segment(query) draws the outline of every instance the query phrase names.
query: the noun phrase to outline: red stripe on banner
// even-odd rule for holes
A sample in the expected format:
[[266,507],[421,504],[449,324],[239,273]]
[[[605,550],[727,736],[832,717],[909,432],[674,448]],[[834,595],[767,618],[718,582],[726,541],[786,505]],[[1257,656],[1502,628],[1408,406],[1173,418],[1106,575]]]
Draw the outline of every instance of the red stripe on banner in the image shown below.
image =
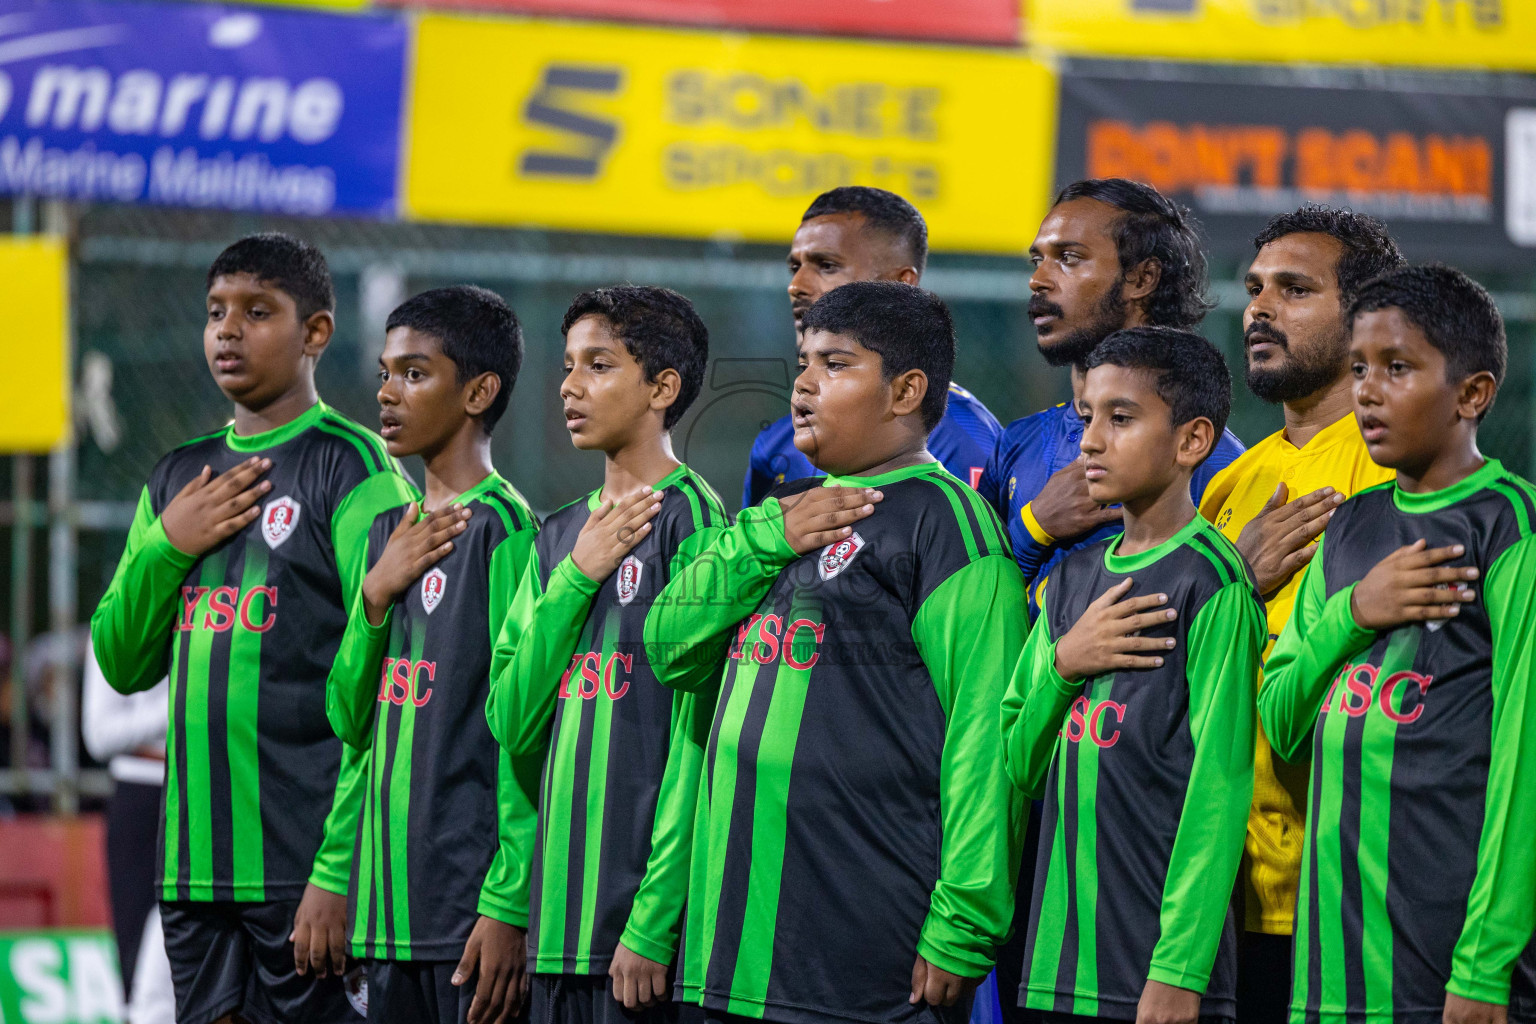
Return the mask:
[[411,6],[469,9],[483,11],[615,19],[676,24],[775,30],[799,33],[825,33],[1013,45],[1020,41],[1020,0],[881,0],[723,0],[411,0]]

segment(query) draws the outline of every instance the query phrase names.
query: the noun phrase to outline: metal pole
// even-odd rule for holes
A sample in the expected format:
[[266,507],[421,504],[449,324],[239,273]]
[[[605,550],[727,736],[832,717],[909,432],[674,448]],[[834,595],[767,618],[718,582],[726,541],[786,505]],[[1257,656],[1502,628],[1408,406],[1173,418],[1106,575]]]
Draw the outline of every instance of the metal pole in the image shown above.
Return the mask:
[[80,679],[72,649],[77,597],[77,538],[71,511],[74,487],[75,455],[71,431],[49,456],[49,588],[50,628],[56,640],[53,650],[55,660],[51,748],[51,762],[54,780],[54,810],[59,814],[76,814],[79,794],[78,711]]
[[[33,500],[32,457],[26,453],[13,456],[13,497],[15,518],[12,530],[11,627],[12,655],[11,716],[11,767],[19,771],[25,768],[30,736],[27,685],[26,649],[31,633],[32,581],[31,544]],[[34,200],[20,195],[12,203],[12,230],[18,234],[29,234],[33,228]]]
[[[50,628],[56,639],[51,749],[51,758],[54,775],[54,810],[65,815],[79,812],[79,691],[81,679],[73,649],[78,585],[78,547],[73,508],[76,465],[74,430],[71,422],[49,458],[49,588]],[[68,207],[60,200],[49,200],[43,208],[43,230],[49,234],[68,238]],[[72,380],[73,354],[73,324],[65,328],[66,370]]]
[[12,663],[11,704],[10,712],[11,768],[19,771],[25,768],[29,736],[26,673],[26,645],[31,632],[31,542],[33,490],[32,477],[32,456],[17,453],[12,460],[12,491],[14,514],[12,529],[11,613]]

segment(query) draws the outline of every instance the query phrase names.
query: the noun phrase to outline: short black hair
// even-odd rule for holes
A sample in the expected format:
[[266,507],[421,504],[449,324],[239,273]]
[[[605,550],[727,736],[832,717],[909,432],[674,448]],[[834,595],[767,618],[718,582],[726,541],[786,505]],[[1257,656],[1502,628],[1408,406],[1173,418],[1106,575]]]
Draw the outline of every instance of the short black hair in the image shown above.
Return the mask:
[[882,377],[888,382],[898,374],[915,368],[927,376],[927,391],[919,413],[926,430],[932,431],[944,416],[955,358],[956,344],[952,317],[943,300],[923,289],[896,281],[851,282],[826,293],[809,308],[802,321],[802,332],[819,331],[848,337],[882,357]]
[[1199,324],[1216,303],[1208,297],[1208,270],[1198,223],[1190,211],[1149,185],[1121,178],[1081,179],[1060,190],[1052,206],[1079,199],[1092,199],[1122,211],[1113,231],[1122,273],[1128,273],[1148,258],[1156,260],[1161,269],[1158,285],[1146,301],[1145,316],[1151,325],[1189,329]]
[[317,247],[306,241],[281,232],[266,232],[243,237],[223,250],[209,268],[205,287],[211,289],[217,277],[247,274],[286,293],[294,300],[299,318],[304,321],[319,311],[335,311],[334,287],[326,259]]
[[1172,422],[1176,426],[1204,417],[1212,422],[1218,442],[1230,415],[1232,396],[1231,376],[1222,353],[1206,339],[1191,331],[1157,326],[1141,326],[1116,331],[1104,339],[1088,358],[1087,369],[1108,365],[1148,371],[1156,376],[1155,388],[1160,398],[1170,406]]
[[1341,295],[1341,304],[1346,310],[1361,286],[1370,279],[1405,265],[1406,261],[1384,223],[1376,218],[1349,210],[1308,203],[1297,210],[1273,217],[1254,239],[1255,252],[1279,238],[1298,233],[1320,233],[1336,239],[1345,249],[1335,271]]
[[1488,290],[1460,270],[1437,262],[1398,268],[1362,284],[1349,308],[1347,320],[1352,330],[1358,315],[1390,308],[1398,309],[1446,359],[1448,380],[1453,383],[1479,372],[1491,372],[1497,385],[1502,384],[1509,356],[1504,321]]
[[925,220],[911,203],[893,192],[868,186],[841,186],[824,192],[814,199],[803,215],[801,223],[817,217],[853,213],[861,214],[871,226],[896,238],[904,244],[919,275],[924,271],[928,250],[928,235]]
[[521,326],[513,310],[500,295],[475,285],[456,285],[429,290],[409,298],[389,314],[385,331],[403,327],[436,338],[444,355],[456,365],[459,386],[486,372],[497,374],[502,387],[479,421],[489,435],[505,411],[521,367],[524,346]]
[[591,315],[603,317],[651,382],[665,369],[675,369],[681,379],[678,397],[664,414],[663,428],[669,430],[680,420],[701,391],[708,360],[708,330],[690,301],[675,291],[661,287],[623,285],[587,291],[577,296],[566,311],[560,328],[563,337],[579,319]]

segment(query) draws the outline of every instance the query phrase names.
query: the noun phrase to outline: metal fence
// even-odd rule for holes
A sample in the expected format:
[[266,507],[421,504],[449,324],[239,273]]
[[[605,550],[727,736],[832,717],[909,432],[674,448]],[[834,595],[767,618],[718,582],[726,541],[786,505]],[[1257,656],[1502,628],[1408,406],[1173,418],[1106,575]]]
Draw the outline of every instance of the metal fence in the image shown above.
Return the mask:
[[[601,460],[570,448],[556,396],[563,350],[558,325],[569,300],[582,289],[621,282],[668,285],[691,297],[710,328],[712,363],[704,392],[674,434],[680,455],[735,504],[751,439],[763,425],[783,414],[794,364],[782,247],[444,226],[338,221],[285,222],[235,215],[108,207],[72,208],[23,202],[0,206],[17,231],[51,230],[71,238],[76,412],[75,440],[46,457],[1,458],[0,473],[11,478],[10,501],[0,502],[0,551],[8,552],[9,593],[0,596],[0,617],[13,637],[7,757],[0,771],[0,794],[67,812],[109,787],[103,771],[81,767],[78,738],[78,660],[84,623],[111,577],[141,487],[159,456],[175,444],[227,421],[230,410],[208,377],[200,346],[205,269],[224,244],[251,230],[278,228],[306,236],[324,248],[336,277],[338,333],[319,366],[319,387],[326,401],[368,425],[375,422],[375,364],[388,311],[402,298],[427,287],[468,280],[506,296],[523,322],[527,348],[522,374],[493,444],[496,464],[542,514],[586,492],[601,480]],[[1029,267],[1023,259],[935,254],[923,283],[951,302],[960,342],[956,379],[976,393],[1004,423],[1068,397],[1067,377],[1039,359],[1025,308]],[[1469,267],[1495,290],[1510,324],[1510,377],[1483,433],[1484,449],[1529,475],[1536,414],[1530,343],[1536,330],[1536,282],[1530,274]],[[1240,368],[1243,253],[1213,256],[1216,308],[1203,330]],[[1280,427],[1279,410],[1255,401],[1238,383],[1231,427],[1250,444]],[[25,359],[26,339],[8,339],[7,354]]]

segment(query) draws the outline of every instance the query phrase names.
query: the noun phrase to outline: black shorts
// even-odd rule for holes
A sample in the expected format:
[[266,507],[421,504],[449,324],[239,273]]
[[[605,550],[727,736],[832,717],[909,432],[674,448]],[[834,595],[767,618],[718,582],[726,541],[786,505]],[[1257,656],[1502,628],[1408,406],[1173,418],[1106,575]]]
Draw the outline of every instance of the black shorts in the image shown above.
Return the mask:
[[[1046,1024],[1124,1024],[1124,1020],[1107,1018],[1099,1018],[1042,1011],[1041,1020]],[[1198,1018],[1199,1024],[1234,1024],[1233,1018],[1202,1015]]]
[[474,979],[462,986],[455,986],[450,983],[459,961],[419,961],[367,960],[366,964],[368,1020],[396,1024],[466,1024],[475,989]]
[[1285,1024],[1289,1019],[1289,1005],[1292,992],[1292,937],[1244,931],[1239,933],[1237,948],[1237,1020],[1245,1024]]
[[[767,1011],[770,1015],[761,1019],[685,1004],[683,1008],[684,1016],[676,1024],[770,1024],[774,1019],[771,1009]],[[913,1020],[919,1024],[951,1024],[970,1021],[975,1000],[966,998],[949,1007],[937,1007],[925,1004],[919,1007]]]
[[161,913],[166,947],[175,992],[178,1024],[210,1024],[234,1012],[254,1024],[355,1024],[362,1019],[347,1000],[342,980],[334,975],[324,978],[296,974],[293,945],[289,940],[299,900],[261,902],[161,902]]
[[704,1013],[700,1007],[671,1000],[644,1010],[629,1011],[613,995],[608,975],[568,975],[534,974],[532,979],[526,1024],[703,1024]]

